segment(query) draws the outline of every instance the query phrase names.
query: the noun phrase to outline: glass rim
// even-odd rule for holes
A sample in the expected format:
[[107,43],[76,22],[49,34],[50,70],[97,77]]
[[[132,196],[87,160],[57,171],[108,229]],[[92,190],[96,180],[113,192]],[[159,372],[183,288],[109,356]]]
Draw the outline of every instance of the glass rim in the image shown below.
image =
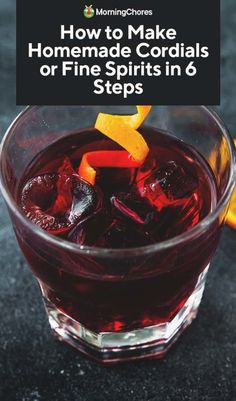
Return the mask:
[[[234,182],[236,167],[236,162],[234,148],[234,144],[230,134],[225,124],[217,113],[207,106],[178,106],[181,107],[192,107],[201,108],[211,116],[220,128],[222,133],[227,140],[229,147],[231,165],[230,166],[230,173],[225,190],[214,209],[194,227],[187,231],[167,240],[153,244],[138,247],[126,248],[107,248],[91,246],[79,245],[68,241],[53,235],[42,229],[28,219],[19,207],[10,192],[5,186],[3,182],[3,176],[1,163],[4,146],[12,131],[17,124],[22,118],[26,114],[31,110],[35,108],[39,108],[44,106],[28,106],[19,113],[11,123],[2,139],[0,146],[0,188],[7,205],[22,223],[27,226],[27,228],[34,231],[41,238],[57,246],[83,255],[102,256],[119,256],[132,256],[143,255],[167,249],[184,243],[198,236],[209,225],[217,218],[226,205],[230,198],[235,184]],[[64,106],[56,106],[59,107],[66,107]]]

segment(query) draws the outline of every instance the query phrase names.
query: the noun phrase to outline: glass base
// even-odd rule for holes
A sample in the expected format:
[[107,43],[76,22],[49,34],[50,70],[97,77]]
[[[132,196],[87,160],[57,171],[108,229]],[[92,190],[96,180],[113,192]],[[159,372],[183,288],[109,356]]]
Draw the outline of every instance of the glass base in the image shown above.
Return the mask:
[[209,264],[199,277],[197,284],[193,292],[184,305],[171,321],[156,325],[130,331],[96,333],[88,329],[55,307],[49,300],[44,298],[46,309],[48,313],[49,322],[54,334],[58,339],[71,345],[83,353],[101,363],[116,363],[135,359],[154,358],[162,358],[186,327],[188,327],[196,316],[205,286],[206,275],[209,267]]

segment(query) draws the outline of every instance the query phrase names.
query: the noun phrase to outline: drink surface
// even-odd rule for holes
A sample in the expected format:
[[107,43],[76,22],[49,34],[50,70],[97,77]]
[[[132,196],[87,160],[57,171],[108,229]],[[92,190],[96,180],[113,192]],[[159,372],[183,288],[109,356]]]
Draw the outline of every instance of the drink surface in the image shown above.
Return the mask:
[[58,235],[77,244],[109,248],[128,248],[148,245],[169,239],[186,231],[194,226],[208,214],[216,202],[216,190],[213,176],[205,160],[194,150],[177,139],[165,133],[158,132],[151,128],[143,128],[142,133],[146,140],[150,149],[149,155],[142,166],[138,168],[98,168],[96,183],[94,187],[81,179],[78,174],[78,169],[83,153],[95,150],[121,150],[120,147],[94,129],[78,133],[74,133],[48,147],[31,163],[22,180],[18,197],[18,202],[28,218],[51,234]]
[[[149,127],[145,127],[140,130],[148,144],[150,152],[143,166],[138,169],[108,168],[98,169],[96,183],[94,187],[81,180],[77,173],[81,158],[85,152],[104,150],[122,150],[119,146],[94,129],[73,133],[51,145],[38,155],[25,172],[19,185],[18,202],[27,217],[49,233],[78,244],[109,248],[129,248],[152,244],[169,239],[189,230],[208,214],[217,202],[217,193],[213,174],[204,159],[192,148],[172,136]],[[71,252],[39,238],[31,232],[28,239],[18,235],[19,243],[30,266],[40,281],[44,296],[48,299],[59,309],[91,330],[98,332],[129,330],[153,325],[171,320],[183,306],[195,287],[200,274],[208,264],[217,245],[219,228],[210,226],[197,238],[177,246],[137,257],[133,255],[113,258],[108,252],[106,257]]]

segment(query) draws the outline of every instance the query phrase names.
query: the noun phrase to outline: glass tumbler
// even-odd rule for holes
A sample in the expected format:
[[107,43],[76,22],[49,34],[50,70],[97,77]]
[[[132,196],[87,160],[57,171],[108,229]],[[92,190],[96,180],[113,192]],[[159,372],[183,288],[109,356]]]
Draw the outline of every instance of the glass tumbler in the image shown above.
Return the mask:
[[70,344],[82,352],[102,363],[115,363],[132,359],[161,357],[196,316],[203,292],[209,264],[216,249],[232,191],[234,187],[234,145],[226,127],[215,112],[204,106],[172,106],[154,107],[145,124],[167,132],[195,148],[209,163],[215,176],[218,195],[217,203],[206,217],[187,232],[160,243],[128,249],[111,249],[81,246],[51,235],[27,219],[17,203],[18,186],[25,171],[38,154],[54,142],[66,137],[77,130],[78,134],[87,128],[93,126],[98,112],[103,111],[113,114],[129,114],[134,112],[133,107],[97,106],[36,106],[26,108],[14,121],[6,132],[1,145],[0,156],[0,182],[3,195],[7,204],[15,233],[20,247],[29,266],[39,283],[52,331],[60,339]]

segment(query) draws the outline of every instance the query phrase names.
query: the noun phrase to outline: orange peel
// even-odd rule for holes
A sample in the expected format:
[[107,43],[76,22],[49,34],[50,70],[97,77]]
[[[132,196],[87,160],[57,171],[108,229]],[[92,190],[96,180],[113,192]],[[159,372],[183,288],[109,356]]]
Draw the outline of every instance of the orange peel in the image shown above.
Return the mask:
[[[148,146],[142,135],[136,130],[143,122],[151,110],[151,106],[137,106],[137,113],[133,115],[112,115],[103,113],[99,113],[94,127],[99,130],[103,134],[118,144],[127,151],[127,157],[129,157],[129,163],[132,158],[135,167],[140,166],[146,158],[149,151]],[[79,175],[87,181],[94,185],[96,177],[96,171],[93,167],[130,167],[130,164],[127,166],[125,159],[120,158],[120,163],[117,164],[114,160],[110,159],[108,155],[108,151],[105,151],[108,161],[98,165],[95,160],[97,156],[93,156],[93,152],[85,153],[82,158],[78,171]],[[118,154],[115,159],[119,158]],[[118,153],[122,151],[114,151]],[[101,163],[101,157],[100,159],[99,163]]]
[[[233,228],[236,229],[236,188],[235,188],[231,198],[229,208],[226,217],[226,223]],[[236,145],[236,138],[234,141],[235,147]]]
[[104,150],[102,151],[94,151],[85,153],[82,158],[78,171],[78,174],[82,177],[88,182],[93,185],[95,184],[96,175],[96,171],[93,167],[105,167],[128,168],[135,168],[140,166],[139,162],[135,161],[130,154],[126,151],[111,151]]
[[[151,110],[152,106],[136,106],[137,108],[137,113],[134,113],[136,114],[129,116],[131,115],[119,116],[121,115],[115,116],[116,118],[121,120],[127,125],[135,129],[138,129],[143,122],[144,121]],[[105,116],[104,115],[103,113],[99,113],[100,117],[101,115]]]
[[141,134],[137,130],[147,116],[151,109],[151,106],[137,106],[138,113],[130,116],[111,115],[109,114],[99,113],[95,124],[95,128],[118,144],[130,153],[134,159],[142,164],[146,157],[149,151],[148,146]]
[[230,205],[229,204],[229,209],[226,216],[226,223],[233,228],[236,229],[236,189],[235,189],[231,198]]

